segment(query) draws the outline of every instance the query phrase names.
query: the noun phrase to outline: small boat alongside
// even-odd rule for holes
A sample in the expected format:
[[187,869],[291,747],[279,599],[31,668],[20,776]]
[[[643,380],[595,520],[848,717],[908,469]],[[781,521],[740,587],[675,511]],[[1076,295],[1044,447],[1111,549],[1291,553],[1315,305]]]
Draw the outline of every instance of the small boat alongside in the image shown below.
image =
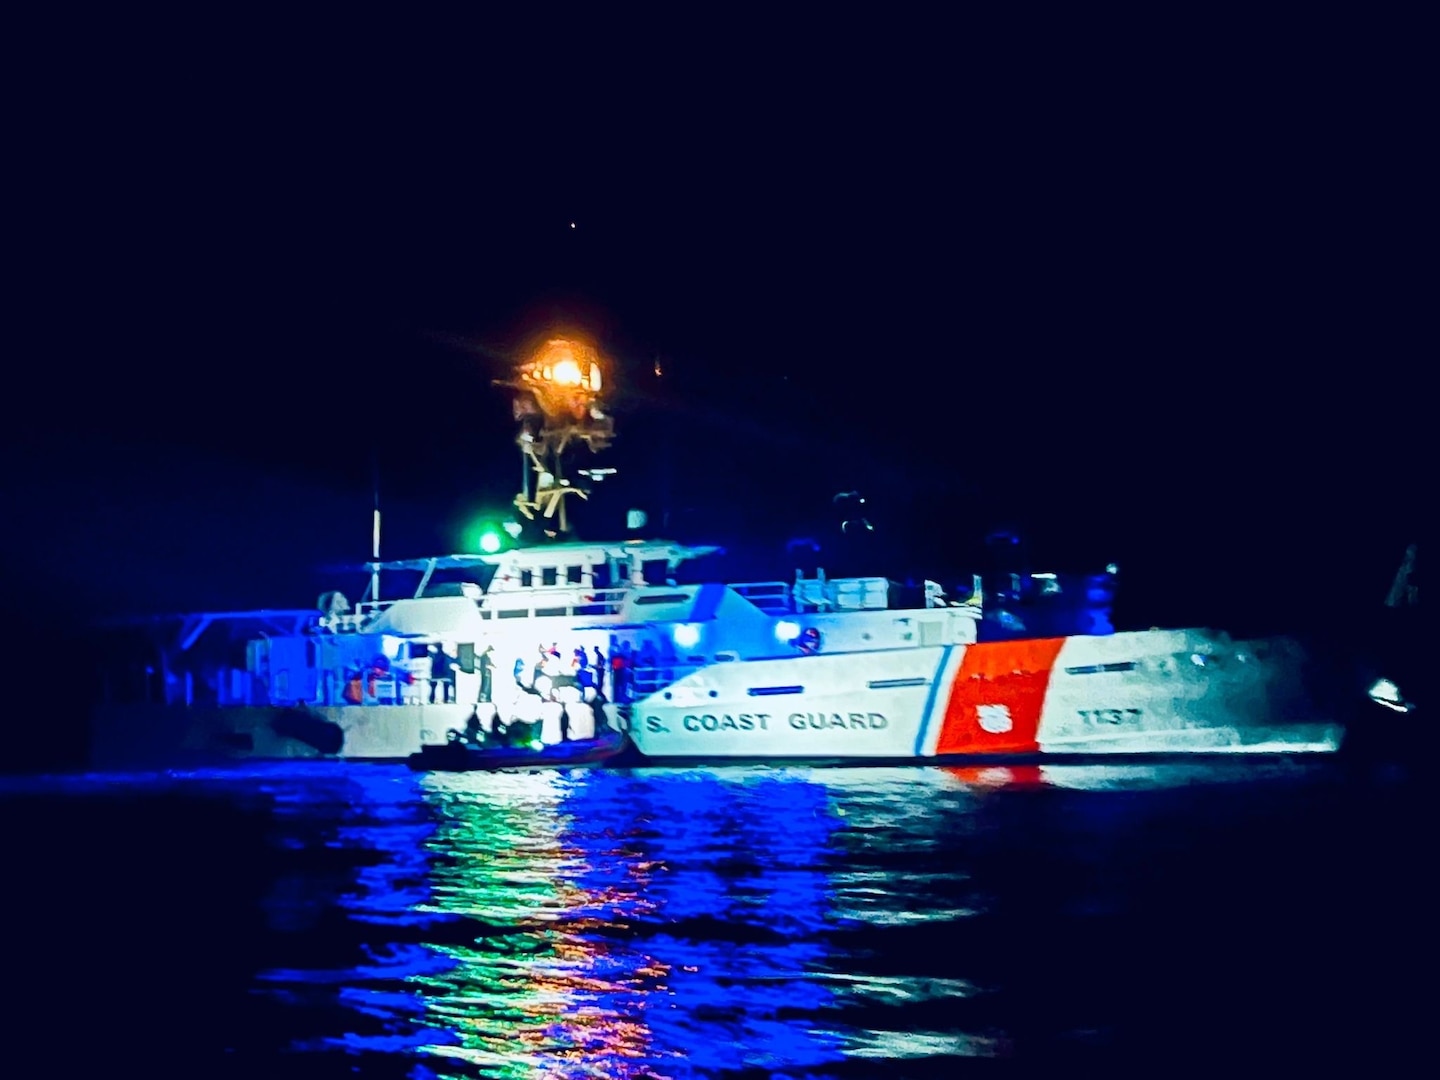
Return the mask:
[[441,744],[426,745],[406,760],[411,769],[423,771],[488,771],[574,768],[598,765],[622,755],[628,745],[627,737],[617,731],[606,729],[589,738],[563,741],[548,745],[538,741],[517,744],[474,742],[457,737]]

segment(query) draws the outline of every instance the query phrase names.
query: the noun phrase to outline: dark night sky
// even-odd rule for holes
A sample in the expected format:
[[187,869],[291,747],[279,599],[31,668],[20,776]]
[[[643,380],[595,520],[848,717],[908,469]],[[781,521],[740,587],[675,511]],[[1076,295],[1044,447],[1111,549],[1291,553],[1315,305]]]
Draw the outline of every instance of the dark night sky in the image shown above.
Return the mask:
[[[459,521],[512,495],[517,466],[505,397],[488,383],[531,335],[572,326],[595,337],[620,368],[618,473],[581,518],[590,535],[615,534],[628,504],[671,513],[671,533],[778,552],[792,535],[812,534],[866,572],[957,571],[987,529],[1014,521],[1051,563],[1120,561],[1141,585],[1213,602],[1213,576],[1271,580],[1275,602],[1294,600],[1307,573],[1344,592],[1346,563],[1362,558],[1364,588],[1389,579],[1417,492],[1422,347],[1420,151],[1410,67],[1383,42],[1341,33],[1322,50],[1249,30],[1203,43],[1134,27],[1094,52],[1057,26],[995,40],[970,27],[764,25],[387,28],[382,26],[108,27],[40,49],[10,169],[24,191],[9,207],[22,288],[13,329],[4,530],[9,596],[97,610],[310,604],[322,565],[368,555],[371,446],[380,447],[389,555],[455,548]],[[829,495],[854,487],[871,497],[877,551],[844,551]],[[1203,603],[1175,616],[1225,619]]]

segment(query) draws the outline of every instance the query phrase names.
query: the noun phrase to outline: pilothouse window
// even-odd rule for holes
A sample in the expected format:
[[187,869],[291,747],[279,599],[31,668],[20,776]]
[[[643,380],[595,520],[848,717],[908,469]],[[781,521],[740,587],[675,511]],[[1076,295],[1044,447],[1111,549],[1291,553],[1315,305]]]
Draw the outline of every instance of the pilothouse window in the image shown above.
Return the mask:
[[557,584],[557,569],[553,567],[542,568],[542,579],[541,586],[552,587]]

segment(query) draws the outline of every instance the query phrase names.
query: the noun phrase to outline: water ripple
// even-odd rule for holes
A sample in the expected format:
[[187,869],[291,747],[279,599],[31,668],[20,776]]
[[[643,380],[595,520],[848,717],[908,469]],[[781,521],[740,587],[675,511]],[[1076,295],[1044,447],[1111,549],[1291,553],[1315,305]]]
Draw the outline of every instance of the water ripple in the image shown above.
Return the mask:
[[[1406,797],[1283,764],[1250,770],[647,770],[420,776],[390,768],[298,765],[122,778],[54,778],[0,787],[4,806],[26,809],[38,867],[41,838],[56,843],[45,878],[53,902],[17,901],[16,919],[50,944],[97,917],[126,926],[88,939],[102,969],[184,990],[166,997],[183,1033],[174,1056],[196,1070],[222,1049],[233,1075],[346,1075],[634,1078],[947,1075],[967,1059],[1096,1061],[1218,1044],[1208,1015],[1223,1000],[1228,1046],[1252,1035],[1295,1055],[1305,1043],[1281,1018],[1321,1015],[1358,985],[1384,989],[1385,971],[1376,960],[1433,925],[1430,877],[1382,842],[1416,814]],[[1389,920],[1372,927],[1364,950],[1336,948],[1337,911],[1357,912],[1378,889]],[[88,1021],[115,1050],[144,1026],[124,1010]],[[84,906],[107,883],[99,915]],[[83,856],[56,838],[84,837]]]

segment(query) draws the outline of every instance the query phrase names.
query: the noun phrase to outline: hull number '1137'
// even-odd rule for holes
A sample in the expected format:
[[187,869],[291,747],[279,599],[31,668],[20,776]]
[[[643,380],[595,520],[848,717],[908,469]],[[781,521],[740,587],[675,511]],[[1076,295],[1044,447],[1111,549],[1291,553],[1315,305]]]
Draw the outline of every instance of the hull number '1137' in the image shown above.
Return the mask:
[[1129,722],[1137,722],[1142,716],[1142,710],[1135,708],[1111,709],[1078,710],[1078,714],[1083,722],[1091,724],[1106,724],[1117,725]]

